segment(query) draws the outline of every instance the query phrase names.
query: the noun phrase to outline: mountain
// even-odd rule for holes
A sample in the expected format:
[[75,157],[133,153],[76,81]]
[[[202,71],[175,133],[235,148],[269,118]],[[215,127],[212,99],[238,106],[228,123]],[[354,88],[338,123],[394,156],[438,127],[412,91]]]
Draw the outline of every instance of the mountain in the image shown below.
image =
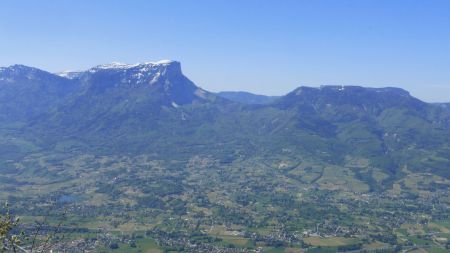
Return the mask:
[[[0,146],[5,152],[3,157],[16,157],[16,162],[37,152],[66,154],[124,155],[157,154],[159,159],[170,160],[177,159],[188,160],[197,155],[211,156],[223,163],[234,163],[241,160],[264,159],[290,164],[306,161],[348,168],[356,161],[364,161],[368,174],[379,172],[392,180],[402,178],[405,165],[410,171],[433,173],[450,179],[448,151],[450,140],[450,120],[449,111],[421,101],[411,96],[407,91],[397,88],[369,88],[354,86],[344,86],[300,87],[280,98],[255,95],[241,92],[228,92],[213,94],[198,87],[182,74],[180,62],[165,60],[163,61],[132,64],[115,63],[100,65],[84,71],[53,74],[33,68],[17,65],[0,69],[0,126],[2,136]],[[365,175],[366,180],[373,176]]]
[[[203,138],[204,134],[200,134],[196,137],[184,134],[188,132],[196,136],[196,131],[214,131],[209,129],[202,129],[201,126],[221,114],[218,110],[225,110],[230,102],[198,87],[182,74],[179,61],[164,61],[135,64],[127,64],[115,63],[100,65],[65,78],[42,71],[41,75],[30,76],[28,80],[43,94],[39,101],[51,101],[59,105],[40,112],[38,117],[25,123],[21,130],[28,133],[30,138],[39,138],[42,149],[54,148],[66,150],[96,150],[96,152],[117,152],[123,147],[140,152],[150,149],[173,149],[174,142],[180,142],[185,138]],[[70,84],[75,87],[71,90],[70,96],[64,98],[64,103],[59,104],[50,93],[37,87],[39,85],[48,85],[49,81],[41,79],[43,74],[56,82],[51,82],[52,87],[63,88]],[[23,100],[22,96],[16,96],[17,100]],[[176,135],[168,140],[167,135]],[[215,134],[218,139],[224,135]],[[25,101],[33,103],[33,99]]]
[[237,91],[223,91],[216,93],[216,94],[221,97],[237,102],[245,104],[267,104],[271,103],[276,100],[279,96],[271,96],[259,95],[247,92]]
[[0,102],[2,106],[0,108],[0,120],[16,121],[20,120],[31,119],[42,113],[50,111],[56,105],[64,100],[75,91],[77,87],[75,83],[66,79],[38,69],[20,65],[15,65],[7,68],[0,68]]
[[39,148],[40,138],[39,134],[31,132],[33,122],[46,121],[55,110],[69,99],[73,94],[77,92],[78,85],[70,80],[57,76],[45,71],[21,65],[16,65],[0,69],[0,166],[7,160],[13,160],[21,158],[26,154],[36,152]]
[[[301,87],[281,98],[273,105],[280,109],[294,111],[296,123],[299,129],[306,129],[329,140],[333,140],[341,146],[341,150],[345,150],[345,156],[357,157],[370,160],[372,165],[397,174],[404,166],[417,171],[432,171],[448,178],[449,172],[442,164],[448,164],[449,160],[445,157],[448,149],[450,117],[448,111],[423,102],[411,96],[407,91],[397,88],[366,88],[354,86],[323,86],[319,88]],[[441,165],[430,165],[433,161],[428,157],[434,157]],[[426,166],[424,160],[428,161]]]
[[129,64],[115,63],[97,66],[83,73],[79,73],[74,79],[78,80],[84,88],[84,93],[103,94],[119,89],[128,96],[136,96],[135,99],[139,99],[140,94],[146,95],[143,99],[150,99],[157,103],[168,106],[174,106],[193,103],[201,103],[215,98],[205,91],[200,89],[182,74],[180,62],[164,60],[157,62],[151,62],[139,64]]

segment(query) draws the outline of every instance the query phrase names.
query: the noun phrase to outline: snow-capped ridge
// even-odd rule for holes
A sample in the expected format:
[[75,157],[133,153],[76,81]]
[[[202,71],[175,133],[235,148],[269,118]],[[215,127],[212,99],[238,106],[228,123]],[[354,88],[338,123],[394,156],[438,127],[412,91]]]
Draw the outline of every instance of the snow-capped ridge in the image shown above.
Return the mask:
[[139,65],[140,64],[129,64],[118,62],[111,62],[113,63],[103,64],[99,65],[93,68],[94,69],[126,69],[135,67]]
[[161,61],[151,62],[147,62],[131,64],[124,63],[118,62],[114,62],[106,64],[99,65],[91,69],[128,69],[143,66],[141,67],[151,65],[151,66],[168,65],[176,62],[177,61],[169,60],[159,60]]
[[[137,69],[142,72],[147,72],[151,69],[162,67],[167,67],[171,66],[173,70],[173,66],[176,68],[180,69],[180,63],[173,60],[169,60],[165,59],[167,60],[151,61],[131,64],[119,62],[113,62],[105,64],[98,65],[89,69],[84,71],[76,70],[67,70],[54,73],[54,74],[64,78],[71,79],[77,78],[77,77],[81,76],[84,72],[93,73],[104,70],[122,70]],[[0,68],[0,72],[1,71],[6,68]]]
[[171,63],[175,63],[177,61],[172,60],[164,59],[166,60],[162,60],[155,62],[145,62],[144,64],[162,65],[171,64]]

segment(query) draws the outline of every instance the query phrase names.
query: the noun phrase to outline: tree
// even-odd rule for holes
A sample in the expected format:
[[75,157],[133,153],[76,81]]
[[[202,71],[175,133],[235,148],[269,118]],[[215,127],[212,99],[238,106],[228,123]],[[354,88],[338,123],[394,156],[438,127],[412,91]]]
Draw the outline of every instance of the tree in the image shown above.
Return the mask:
[[114,242],[112,243],[108,246],[112,249],[118,249],[119,247],[118,243]]
[[16,228],[19,222],[19,219],[12,216],[10,212],[9,206],[6,202],[5,207],[6,211],[4,215],[0,215],[0,241],[1,243],[0,248],[0,252],[10,251],[15,252],[16,252],[22,247],[18,246],[20,245],[20,238],[19,240],[20,235],[17,235],[12,232],[14,228]]
[[[52,232],[45,234],[45,237],[38,238],[42,233],[43,228],[47,225],[45,217],[44,222],[36,222],[36,228],[28,234],[19,230],[20,219],[12,214],[7,202],[4,207],[4,214],[0,216],[0,252],[29,253],[35,253],[46,252],[50,250],[54,244],[53,243],[57,243],[64,239],[64,234],[61,238],[56,236],[61,228],[63,220],[65,217],[65,213],[61,216],[63,217]],[[21,245],[26,243],[27,247]],[[55,242],[53,238],[58,238]]]

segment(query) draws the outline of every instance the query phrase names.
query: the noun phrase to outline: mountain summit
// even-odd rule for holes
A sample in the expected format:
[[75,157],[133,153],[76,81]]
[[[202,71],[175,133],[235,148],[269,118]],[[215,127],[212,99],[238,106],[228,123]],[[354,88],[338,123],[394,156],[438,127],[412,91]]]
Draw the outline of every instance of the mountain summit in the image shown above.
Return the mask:
[[176,61],[166,60],[161,61],[132,64],[117,63],[117,62],[97,66],[83,72],[79,72],[74,79],[78,79],[84,88],[84,93],[100,94],[105,92],[111,95],[116,91],[121,93],[116,95],[124,97],[128,93],[129,99],[140,100],[146,98],[162,105],[173,106],[201,102],[211,99],[213,95],[199,88],[192,82],[182,74],[180,63]]

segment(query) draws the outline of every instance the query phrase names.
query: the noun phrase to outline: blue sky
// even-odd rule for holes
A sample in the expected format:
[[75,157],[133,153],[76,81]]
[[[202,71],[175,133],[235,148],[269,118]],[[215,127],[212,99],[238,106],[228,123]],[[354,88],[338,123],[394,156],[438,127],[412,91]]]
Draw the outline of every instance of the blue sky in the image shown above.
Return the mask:
[[53,71],[85,69],[95,65],[116,61],[129,63],[167,59],[181,61],[184,73],[198,85],[211,91],[228,90],[244,90],[262,94],[279,95],[286,93],[301,85],[316,86],[324,84],[403,87],[426,102],[450,101],[450,1],[378,0],[305,1],[297,0],[219,0],[213,1],[173,0],[147,1],[129,0],[43,1],[1,0],[0,5],[0,67],[19,63]]

